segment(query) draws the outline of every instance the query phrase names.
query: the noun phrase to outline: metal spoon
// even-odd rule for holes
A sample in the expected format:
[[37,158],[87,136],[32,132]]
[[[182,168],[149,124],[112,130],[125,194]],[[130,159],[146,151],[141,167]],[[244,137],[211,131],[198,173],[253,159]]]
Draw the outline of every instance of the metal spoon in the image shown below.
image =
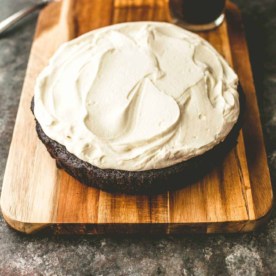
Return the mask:
[[48,4],[54,0],[42,0],[42,1],[29,7],[23,9],[19,11],[0,22],[0,35],[3,33],[19,21],[28,15],[39,9],[43,8],[44,7]]

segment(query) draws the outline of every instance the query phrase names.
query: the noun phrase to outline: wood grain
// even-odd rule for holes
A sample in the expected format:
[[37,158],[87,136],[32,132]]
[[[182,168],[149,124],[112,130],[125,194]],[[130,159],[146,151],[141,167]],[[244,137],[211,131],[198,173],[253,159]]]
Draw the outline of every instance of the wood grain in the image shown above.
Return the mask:
[[246,96],[247,108],[245,114],[245,122],[243,126],[243,132],[246,143],[245,144],[246,154],[248,165],[250,172],[250,181],[254,203],[254,207],[255,217],[259,219],[265,216],[267,212],[271,207],[272,203],[272,191],[269,171],[266,160],[267,159],[265,150],[260,117],[257,100],[249,58],[248,50],[245,38],[243,34],[242,23],[239,11],[235,5],[229,5],[227,12],[227,20],[229,23],[229,34],[231,45],[232,54],[234,57],[234,67],[240,78],[241,84],[244,90]]
[[247,110],[243,129],[240,133],[237,146],[230,152],[224,162],[200,181],[177,191],[153,196],[137,196],[115,195],[82,185],[63,171],[57,169],[54,161],[48,154],[36,135],[33,117],[29,109],[36,77],[60,44],[93,29],[120,22],[145,20],[160,21],[170,21],[166,0],[109,0],[105,1],[87,0],[68,0],[51,4],[42,11],[39,18],[21,98],[5,174],[1,198],[1,207],[4,218],[13,228],[26,233],[31,233],[47,226],[55,233],[87,233],[91,234],[102,233],[177,233],[198,232],[205,233],[251,231],[266,219],[272,203],[272,192],[260,121],[246,43],[243,32],[239,10],[232,4],[228,3],[226,15],[227,20],[216,30],[199,34],[212,44],[227,60],[236,69],[247,98]]

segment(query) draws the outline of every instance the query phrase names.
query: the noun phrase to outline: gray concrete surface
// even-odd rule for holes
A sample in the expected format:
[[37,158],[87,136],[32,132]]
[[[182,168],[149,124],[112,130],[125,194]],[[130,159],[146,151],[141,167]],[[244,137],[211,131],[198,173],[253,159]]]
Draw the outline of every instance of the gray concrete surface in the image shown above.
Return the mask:
[[[276,213],[274,208],[270,222],[255,233],[244,234],[204,236],[200,235],[155,237],[99,237],[33,236],[27,236],[16,232],[8,228],[4,221],[0,217],[0,275],[276,275]],[[272,179],[275,187],[276,177],[276,93],[275,89],[276,77],[275,51],[276,47],[276,0],[235,0],[239,5],[243,14],[261,112]],[[23,82],[36,21],[36,15],[30,17],[0,39],[0,184],[2,181],[20,95]],[[31,0],[0,0],[0,20],[22,7],[32,2]]]

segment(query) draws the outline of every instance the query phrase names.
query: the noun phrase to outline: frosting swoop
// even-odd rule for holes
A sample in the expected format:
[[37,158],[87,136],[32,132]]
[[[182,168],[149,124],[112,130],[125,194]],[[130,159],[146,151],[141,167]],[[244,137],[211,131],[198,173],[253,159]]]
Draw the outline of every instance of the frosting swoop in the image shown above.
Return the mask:
[[35,115],[46,135],[65,146],[69,152],[99,168],[108,168],[135,171],[164,168],[202,154],[224,140],[236,122],[239,114],[239,98],[237,90],[238,79],[235,73],[213,47],[200,37],[171,24],[155,22],[136,22],[119,24],[95,30],[62,45],[39,76],[35,88]]

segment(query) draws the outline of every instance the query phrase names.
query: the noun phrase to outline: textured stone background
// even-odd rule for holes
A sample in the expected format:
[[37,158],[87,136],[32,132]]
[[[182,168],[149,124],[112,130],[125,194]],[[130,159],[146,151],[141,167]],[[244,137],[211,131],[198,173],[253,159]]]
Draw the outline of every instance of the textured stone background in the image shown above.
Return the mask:
[[[276,275],[276,213],[274,209],[270,222],[257,232],[248,234],[230,235],[167,237],[93,237],[25,236],[9,229],[0,217],[0,275],[151,275]],[[275,91],[276,75],[275,51],[276,47],[276,0],[235,0],[239,5],[243,13],[244,20],[261,112],[271,174],[274,186],[276,182],[276,95]],[[2,183],[3,176],[19,100],[37,16],[33,15],[0,39],[0,183]],[[34,2],[30,0],[0,0],[0,20],[28,4]]]

